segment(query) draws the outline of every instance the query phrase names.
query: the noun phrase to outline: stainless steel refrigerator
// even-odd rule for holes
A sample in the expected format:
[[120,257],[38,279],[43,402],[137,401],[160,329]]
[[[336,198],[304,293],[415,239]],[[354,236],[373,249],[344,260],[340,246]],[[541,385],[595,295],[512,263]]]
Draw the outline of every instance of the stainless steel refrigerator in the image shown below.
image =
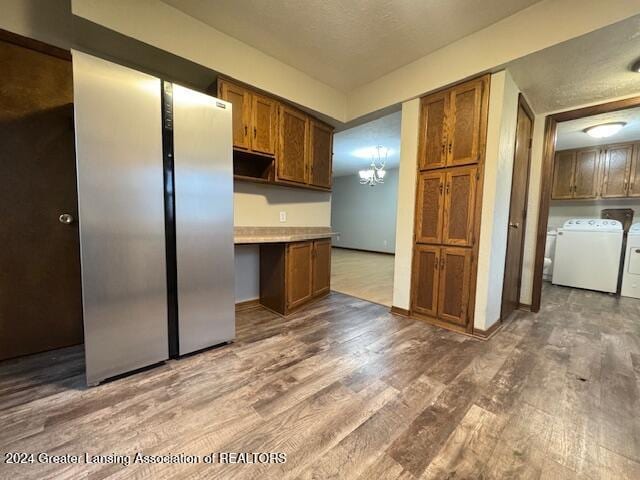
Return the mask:
[[233,259],[233,195],[231,107],[228,103],[140,72],[73,50],[74,99],[86,366],[87,384],[94,385],[105,379],[204,348],[232,340],[235,334]]

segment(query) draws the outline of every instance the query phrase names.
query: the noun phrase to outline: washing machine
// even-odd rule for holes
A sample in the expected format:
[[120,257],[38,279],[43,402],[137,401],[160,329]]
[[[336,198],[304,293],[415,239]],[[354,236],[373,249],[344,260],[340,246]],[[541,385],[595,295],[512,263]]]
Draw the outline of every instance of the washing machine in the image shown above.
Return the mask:
[[640,223],[633,224],[628,232],[627,241],[627,246],[625,255],[623,276],[621,294],[622,296],[636,298],[640,299]]
[[623,232],[623,225],[616,220],[590,219],[572,219],[565,222],[562,228],[558,229],[553,267],[552,284],[612,293],[616,293],[622,252]]

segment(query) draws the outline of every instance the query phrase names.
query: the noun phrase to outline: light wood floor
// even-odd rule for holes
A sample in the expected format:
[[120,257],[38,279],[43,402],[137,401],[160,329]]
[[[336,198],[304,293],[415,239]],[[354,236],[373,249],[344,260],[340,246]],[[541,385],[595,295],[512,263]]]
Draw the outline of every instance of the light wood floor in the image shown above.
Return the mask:
[[337,248],[332,248],[332,263],[331,286],[332,290],[343,293],[362,299],[388,306],[392,305],[394,262],[394,255],[359,251]]
[[267,465],[184,465],[166,464],[106,465],[0,464],[0,478],[138,478],[161,479],[204,478],[429,479],[640,479],[640,302],[556,287],[545,288],[543,311],[536,315],[520,313],[490,340],[485,342],[388,313],[388,308],[335,293],[286,319],[259,308],[238,314],[237,342],[89,389],[84,387],[82,349],[72,348],[0,364],[0,451],[65,453],[168,454],[206,455],[210,452],[286,452],[287,463]]

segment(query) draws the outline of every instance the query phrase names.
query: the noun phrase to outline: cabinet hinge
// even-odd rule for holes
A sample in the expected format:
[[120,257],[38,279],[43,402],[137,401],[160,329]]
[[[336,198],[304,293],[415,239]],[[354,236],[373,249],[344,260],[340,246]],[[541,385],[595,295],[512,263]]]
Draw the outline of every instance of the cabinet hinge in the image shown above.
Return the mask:
[[533,140],[534,139],[530,138],[528,144],[528,148],[530,149],[532,148],[532,144]]
[[480,178],[480,174],[478,170],[476,173],[476,180],[479,180]]

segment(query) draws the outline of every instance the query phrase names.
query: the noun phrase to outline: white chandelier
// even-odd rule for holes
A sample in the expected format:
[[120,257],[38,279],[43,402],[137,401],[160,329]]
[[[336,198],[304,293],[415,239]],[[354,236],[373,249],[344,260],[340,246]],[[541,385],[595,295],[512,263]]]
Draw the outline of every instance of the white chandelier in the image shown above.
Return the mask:
[[387,159],[388,153],[388,149],[380,145],[379,144],[371,154],[371,161],[370,168],[366,170],[359,170],[360,184],[365,185],[373,186],[384,183],[383,180],[386,173],[384,169]]

